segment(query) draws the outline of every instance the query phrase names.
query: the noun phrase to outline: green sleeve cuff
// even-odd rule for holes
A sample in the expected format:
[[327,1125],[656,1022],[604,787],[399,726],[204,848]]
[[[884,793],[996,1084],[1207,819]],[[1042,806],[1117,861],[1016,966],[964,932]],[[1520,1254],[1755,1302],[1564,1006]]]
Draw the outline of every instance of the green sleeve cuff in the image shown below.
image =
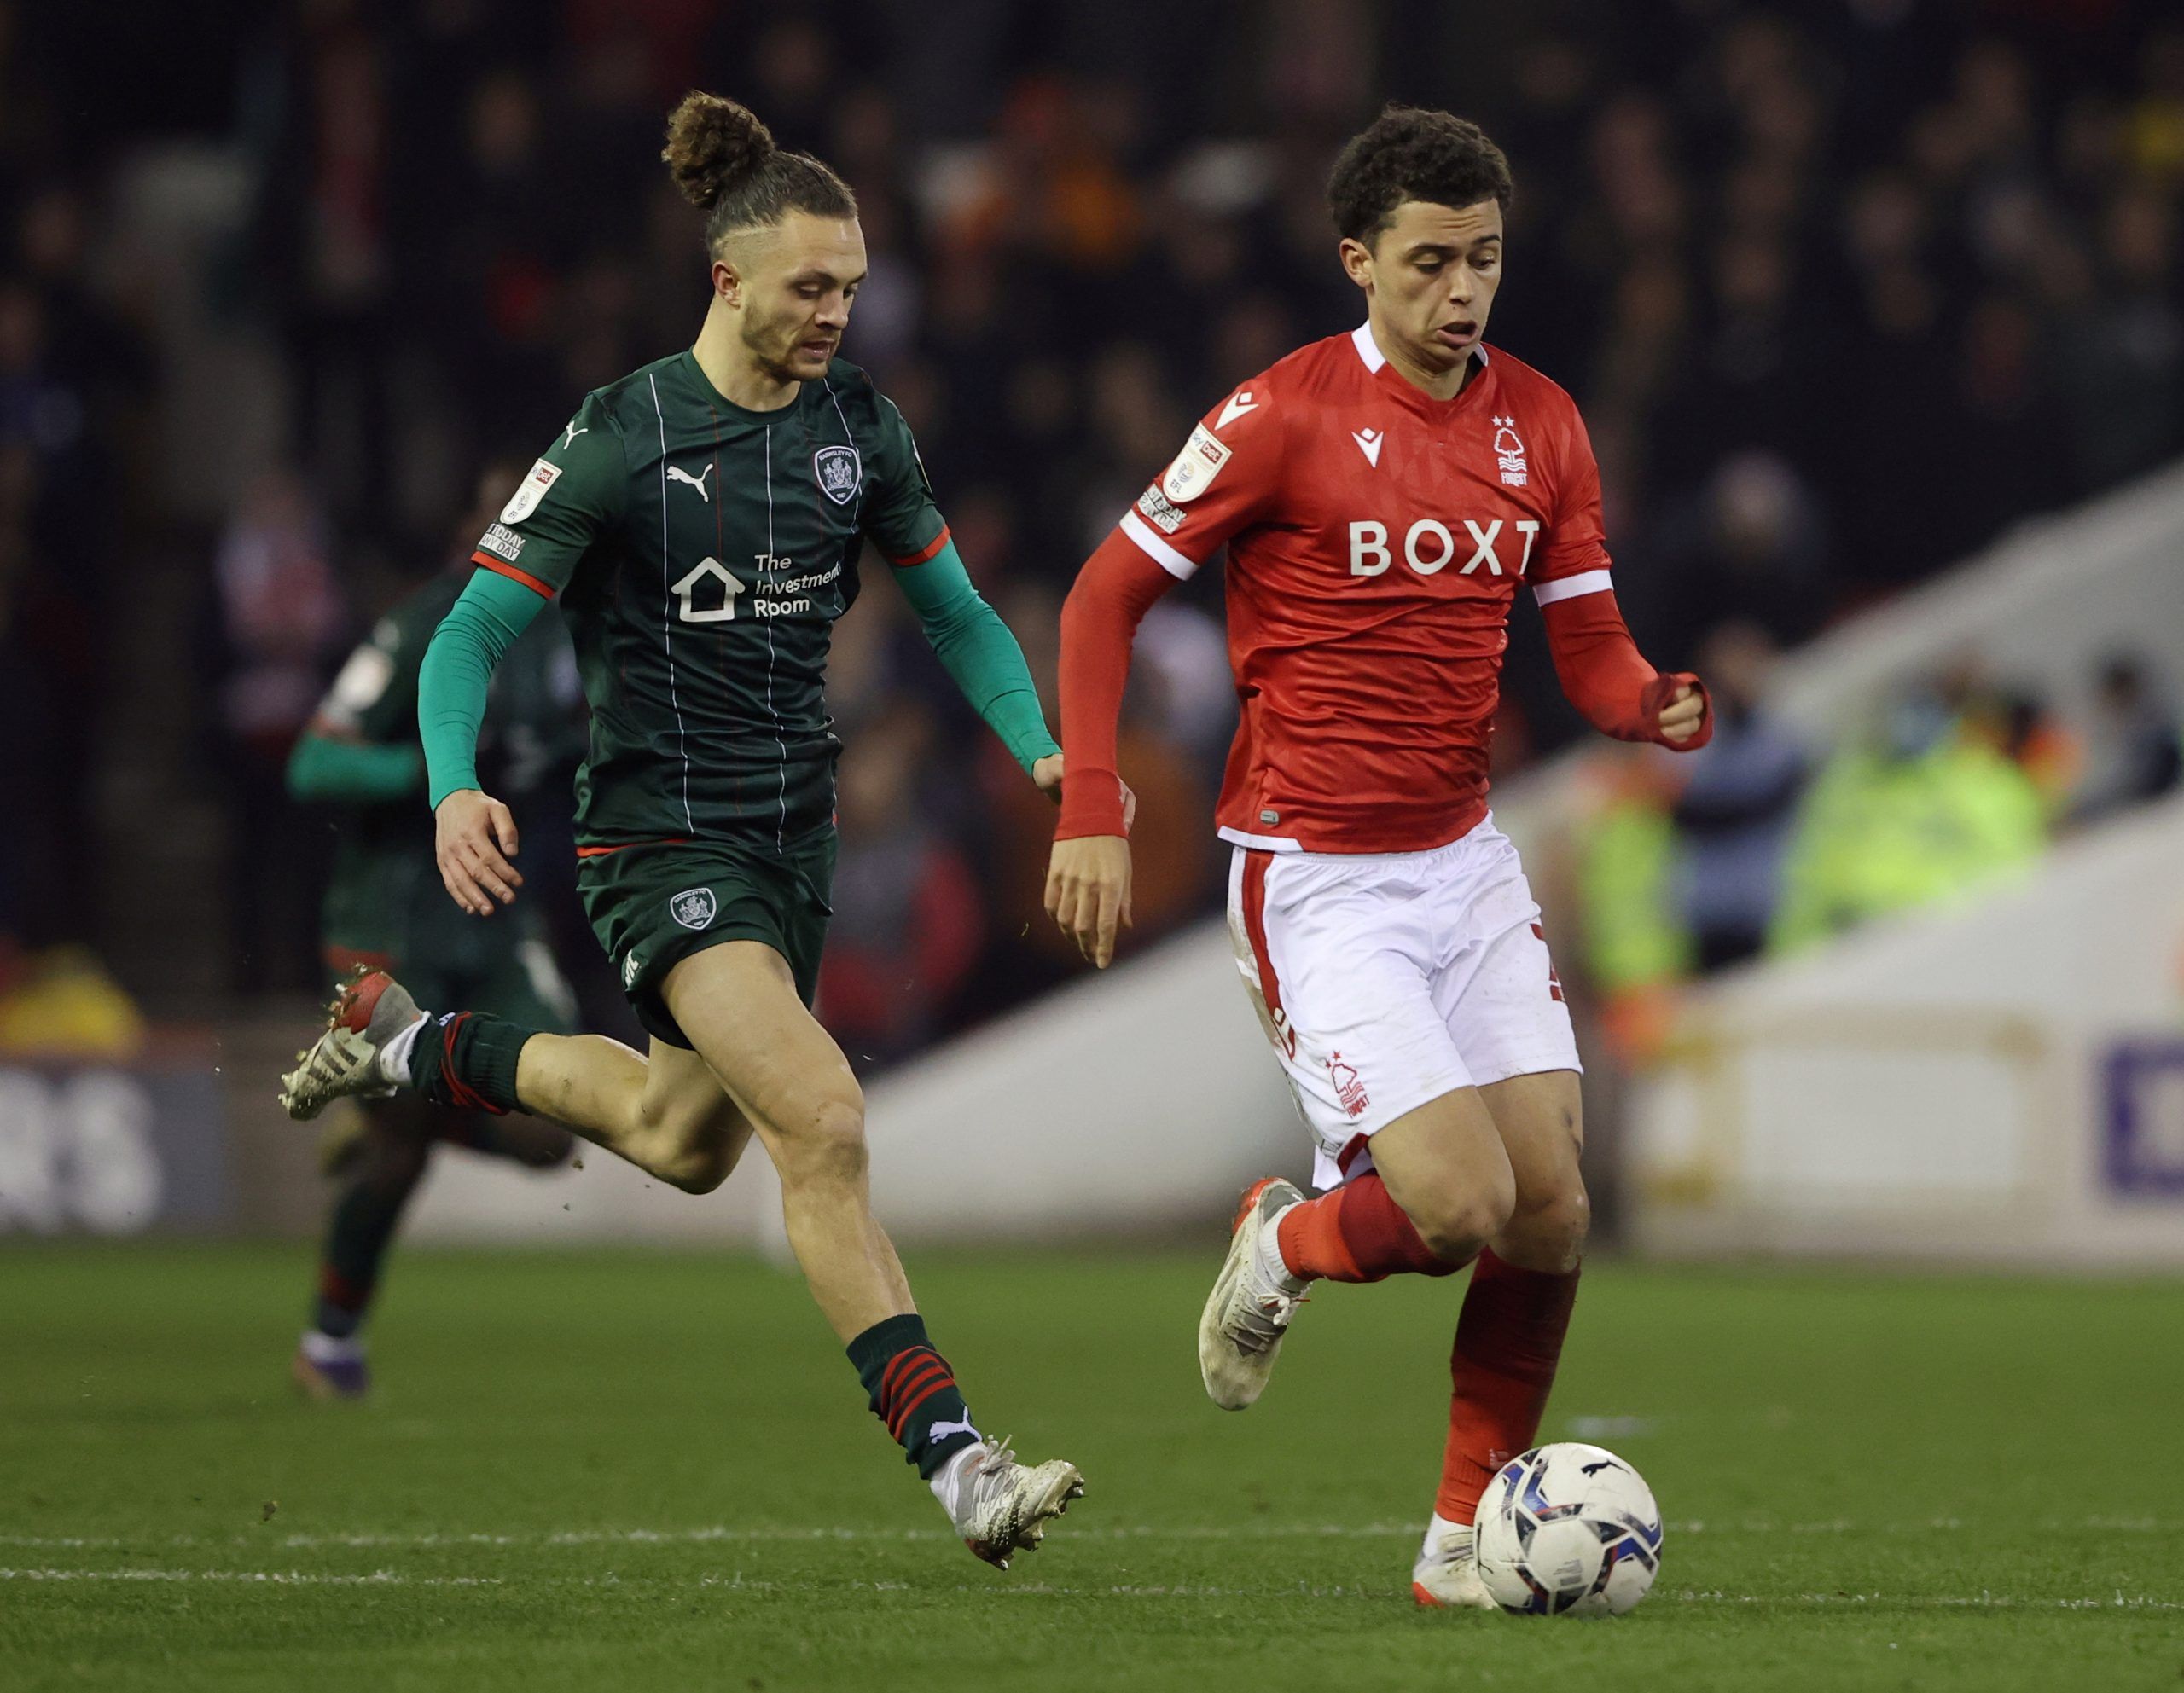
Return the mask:
[[1044,718],[1043,707],[1018,642],[999,617],[976,590],[952,541],[927,562],[893,571],[938,658],[967,699],[1028,774],[1038,761],[1061,751]]
[[414,745],[373,743],[343,740],[308,730],[297,740],[287,768],[287,784],[291,797],[299,801],[363,803],[384,803],[402,798],[418,788],[426,772],[419,750]]
[[537,590],[482,569],[475,573],[433,635],[422,661],[419,678],[419,727],[427,762],[429,803],[433,809],[451,792],[480,787],[475,768],[476,743],[494,668],[547,601]]

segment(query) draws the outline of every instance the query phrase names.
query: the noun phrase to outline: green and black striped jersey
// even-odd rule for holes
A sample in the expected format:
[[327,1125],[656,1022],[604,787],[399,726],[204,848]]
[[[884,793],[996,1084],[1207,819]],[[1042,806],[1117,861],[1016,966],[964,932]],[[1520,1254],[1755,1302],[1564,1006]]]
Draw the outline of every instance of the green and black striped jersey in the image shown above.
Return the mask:
[[589,755],[578,782],[578,840],[592,847],[679,838],[734,838],[776,852],[832,824],[837,741],[826,704],[823,680],[833,624],[856,596],[857,559],[865,537],[897,566],[934,557],[948,541],[907,423],[861,369],[840,360],[778,410],[751,411],[721,397],[686,351],[590,394],[479,542],[473,561],[561,601],[592,711]]

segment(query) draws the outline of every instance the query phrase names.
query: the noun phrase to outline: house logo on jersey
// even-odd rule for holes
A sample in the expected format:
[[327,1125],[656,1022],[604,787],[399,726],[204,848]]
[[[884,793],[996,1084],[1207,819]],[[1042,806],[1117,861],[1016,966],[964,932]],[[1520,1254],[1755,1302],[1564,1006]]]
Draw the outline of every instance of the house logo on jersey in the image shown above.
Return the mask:
[[852,446],[835,444],[820,449],[814,455],[814,468],[818,484],[826,496],[838,505],[848,505],[857,495],[862,486],[862,465],[859,455]]
[[1358,1118],[1368,1108],[1370,1101],[1356,1070],[1344,1061],[1338,1052],[1330,1054],[1327,1064],[1330,1083],[1343,1110],[1351,1118]]
[[1529,483],[1525,446],[1515,430],[1513,416],[1496,415],[1492,420],[1497,428],[1492,446],[1497,458],[1501,480],[1505,486],[1525,487]]
[[717,908],[713,890],[706,887],[700,887],[676,894],[670,901],[670,911],[677,924],[693,931],[703,931],[716,919]]

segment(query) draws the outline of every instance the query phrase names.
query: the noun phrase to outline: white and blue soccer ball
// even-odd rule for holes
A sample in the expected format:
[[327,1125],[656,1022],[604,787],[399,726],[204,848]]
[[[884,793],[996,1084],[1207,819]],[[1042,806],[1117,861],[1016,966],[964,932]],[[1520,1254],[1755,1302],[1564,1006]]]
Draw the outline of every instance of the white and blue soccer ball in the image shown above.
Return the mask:
[[1647,1482],[1628,1462],[1599,1447],[1569,1441],[1536,1447],[1506,1464],[1488,1485],[1475,1516],[1477,1568],[1488,1591],[1505,1610],[1524,1615],[1614,1615],[1629,1611],[1647,1595],[1658,1574],[1664,1532],[1659,1511]]

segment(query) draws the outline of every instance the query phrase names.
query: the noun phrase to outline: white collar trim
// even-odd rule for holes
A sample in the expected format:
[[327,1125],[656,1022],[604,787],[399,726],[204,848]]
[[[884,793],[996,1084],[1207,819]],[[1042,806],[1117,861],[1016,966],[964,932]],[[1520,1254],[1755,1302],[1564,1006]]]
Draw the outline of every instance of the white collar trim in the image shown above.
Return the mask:
[[[1372,335],[1369,320],[1354,330],[1351,339],[1357,353],[1368,372],[1377,374],[1388,362]],[[1481,368],[1485,368],[1490,362],[1489,351],[1482,341],[1473,351]]]

